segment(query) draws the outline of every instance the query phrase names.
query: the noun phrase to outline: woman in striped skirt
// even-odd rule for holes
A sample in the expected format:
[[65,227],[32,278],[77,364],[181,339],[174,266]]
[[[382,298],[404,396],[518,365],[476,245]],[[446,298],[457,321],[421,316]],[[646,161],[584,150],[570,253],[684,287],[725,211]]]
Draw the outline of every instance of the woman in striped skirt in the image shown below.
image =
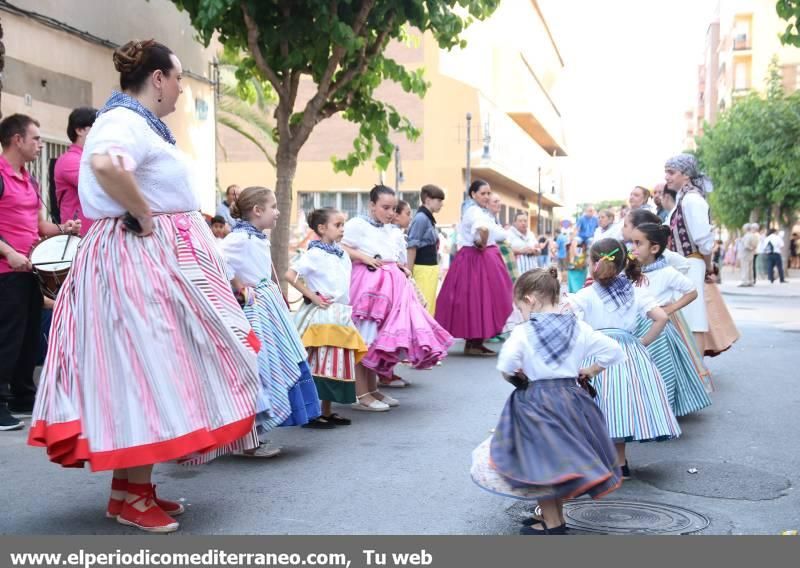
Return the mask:
[[[646,288],[669,316],[697,298],[697,292],[693,284],[688,278],[669,266],[663,256],[670,233],[669,228],[662,224],[644,223],[632,230],[632,253],[643,266],[644,276],[642,286]],[[676,416],[684,416],[711,405],[704,383],[693,362],[691,354],[672,321],[668,321],[664,331],[654,342],[649,345],[648,349],[665,382],[671,406]],[[653,324],[646,318],[640,318],[635,335],[642,338]]]
[[261,385],[261,398],[271,402],[270,414],[257,414],[256,423],[261,444],[260,450],[243,454],[255,457],[269,457],[272,452],[267,449],[266,433],[275,427],[304,425],[320,416],[319,397],[307,361],[307,353],[292,321],[282,293],[272,278],[272,266],[269,240],[263,231],[273,228],[279,215],[275,194],[265,187],[248,187],[241,192],[231,207],[231,216],[239,220],[222,242],[221,251],[233,275],[233,287],[244,305],[244,312],[263,348],[258,355],[259,374]]
[[[680,429],[670,405],[664,382],[646,349],[664,329],[668,318],[653,297],[640,288],[634,289],[634,284],[641,281],[641,268],[638,261],[629,259],[624,243],[615,239],[602,239],[591,247],[590,256],[593,284],[570,296],[569,303],[583,314],[585,322],[614,339],[621,345],[627,356],[626,362],[608,368],[594,379],[594,385],[598,393],[597,401],[605,415],[610,436],[615,442],[624,478],[630,477],[625,450],[626,443],[632,441],[662,441],[680,436]],[[641,341],[633,335],[640,315],[652,320],[653,324]]]
[[185,155],[176,148],[174,136],[160,118],[174,111],[181,88],[181,63],[167,47],[152,41],[130,42],[113,53],[123,92],[114,94],[102,109],[87,138],[80,168],[79,192],[85,215],[96,220],[81,245],[55,305],[47,357],[40,381],[28,443],[46,447],[50,460],[70,468],[88,463],[93,471],[114,470],[107,516],[149,532],[172,532],[179,527],[173,517],[185,511],[181,504],[157,498],[151,479],[153,464],[178,459],[203,459],[235,448],[250,447],[259,385],[255,354],[259,344],[230,291],[224,268],[190,182],[190,168]]

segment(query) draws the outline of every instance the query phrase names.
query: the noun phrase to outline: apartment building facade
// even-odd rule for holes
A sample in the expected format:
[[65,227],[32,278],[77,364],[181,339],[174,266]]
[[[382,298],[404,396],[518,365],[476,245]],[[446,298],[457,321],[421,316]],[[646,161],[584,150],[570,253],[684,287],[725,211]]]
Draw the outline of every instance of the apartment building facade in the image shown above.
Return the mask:
[[46,202],[48,193],[48,164],[69,147],[66,131],[68,116],[72,109],[81,106],[102,107],[113,89],[119,89],[118,76],[112,61],[113,49],[129,40],[154,38],[170,47],[181,60],[184,69],[183,92],[177,110],[165,119],[176,137],[178,146],[191,157],[195,174],[195,185],[205,213],[213,213],[216,199],[214,88],[211,79],[213,53],[194,40],[194,33],[187,15],[179,12],[173,3],[166,0],[108,0],[101,2],[64,2],[57,0],[15,0],[0,3],[0,18],[4,29],[5,67],[3,73],[2,116],[22,112],[40,121],[44,144],[41,157],[29,166],[42,186]]
[[[542,230],[552,230],[555,220],[553,209],[563,203],[565,191],[561,160],[567,153],[559,100],[559,81],[564,65],[555,40],[537,1],[531,0],[504,0],[491,19],[475,23],[465,33],[467,48],[447,52],[440,49],[431,35],[411,32],[412,40],[406,44],[391,44],[388,55],[413,70],[422,67],[431,86],[424,99],[406,93],[391,82],[380,86],[377,96],[395,106],[422,131],[422,136],[413,143],[398,134],[396,158],[383,175],[368,163],[356,169],[352,176],[333,172],[330,158],[347,155],[358,127],[336,116],[319,124],[301,152],[294,187],[293,223],[302,227],[304,215],[315,206],[336,206],[351,216],[366,212],[368,190],[381,179],[388,185],[398,187],[403,198],[416,207],[420,186],[429,183],[438,184],[448,195],[439,218],[442,224],[455,224],[459,220],[467,179],[485,179],[502,198],[501,222],[510,222],[517,211],[529,212],[534,230],[541,216]],[[220,140],[228,160],[219,162],[220,186],[274,183],[275,171],[255,148],[226,127],[220,127]],[[306,84],[297,99],[307,96],[314,85]]]

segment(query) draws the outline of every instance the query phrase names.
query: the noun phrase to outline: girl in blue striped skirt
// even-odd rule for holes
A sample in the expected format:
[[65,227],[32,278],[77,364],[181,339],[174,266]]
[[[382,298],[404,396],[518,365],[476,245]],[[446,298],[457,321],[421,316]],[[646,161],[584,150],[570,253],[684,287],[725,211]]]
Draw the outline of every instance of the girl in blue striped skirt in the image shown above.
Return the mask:
[[[643,223],[632,230],[632,254],[642,263],[644,275],[643,285],[669,316],[696,299],[698,294],[693,283],[685,276],[669,265],[663,255],[670,233],[669,228],[661,224]],[[711,401],[706,392],[703,380],[693,362],[691,354],[672,321],[668,321],[664,331],[648,346],[648,350],[665,382],[671,407],[676,416],[683,416],[700,410],[710,405]],[[652,325],[649,320],[640,317],[635,336],[644,337]]]
[[279,426],[304,425],[320,416],[321,411],[318,393],[307,362],[307,354],[278,285],[272,279],[272,267],[269,240],[263,231],[274,227],[279,215],[275,195],[269,188],[249,187],[243,190],[231,208],[231,214],[239,220],[222,242],[221,251],[227,264],[233,275],[233,288],[244,304],[245,315],[262,345],[258,355],[259,376],[261,383],[260,395],[257,404],[256,424],[261,445],[255,452],[245,451],[243,455],[251,457],[272,457],[279,449],[270,447],[264,436],[270,430]]
[[[631,441],[661,441],[679,437],[680,430],[668,399],[665,384],[646,348],[654,341],[665,327],[668,317],[651,295],[641,288],[635,288],[641,281],[641,266],[638,261],[629,257],[624,243],[616,239],[602,239],[591,247],[590,256],[593,284],[570,296],[570,304],[582,314],[586,323],[617,341],[626,353],[627,361],[610,367],[593,379],[593,383],[598,393],[597,402],[604,413],[610,435],[615,443],[624,478],[630,478],[624,445]],[[640,316],[645,316],[654,322],[650,329],[640,340],[634,334]],[[590,358],[586,364],[594,362]]]

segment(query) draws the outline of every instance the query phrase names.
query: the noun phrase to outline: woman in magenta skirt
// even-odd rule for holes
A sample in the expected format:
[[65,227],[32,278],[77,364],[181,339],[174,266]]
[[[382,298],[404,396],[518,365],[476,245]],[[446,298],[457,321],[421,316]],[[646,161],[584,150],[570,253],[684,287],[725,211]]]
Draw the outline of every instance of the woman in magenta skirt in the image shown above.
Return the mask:
[[493,337],[500,333],[512,311],[512,283],[501,255],[494,241],[495,232],[491,230],[496,223],[487,208],[491,195],[491,189],[488,183],[482,180],[475,180],[469,187],[469,197],[475,202],[464,211],[458,231],[458,242],[459,250],[446,276],[437,300],[435,318],[452,336],[466,339],[465,355],[492,356],[497,354],[483,345],[485,339]]

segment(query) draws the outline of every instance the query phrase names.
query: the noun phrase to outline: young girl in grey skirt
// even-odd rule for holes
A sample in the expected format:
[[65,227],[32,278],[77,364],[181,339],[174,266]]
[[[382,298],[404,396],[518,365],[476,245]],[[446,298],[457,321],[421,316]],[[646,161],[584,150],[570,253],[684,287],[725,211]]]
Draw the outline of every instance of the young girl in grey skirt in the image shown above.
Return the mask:
[[[616,489],[621,481],[617,456],[601,411],[592,399],[593,391],[587,380],[609,366],[623,362],[626,357],[617,342],[580,321],[571,313],[561,313],[559,306],[560,287],[557,270],[537,268],[521,275],[514,288],[514,299],[526,321],[514,328],[500,353],[497,367],[506,379],[516,387],[507,401],[494,434],[473,452],[472,479],[483,488],[499,495],[538,501],[543,515],[527,520],[519,533],[529,535],[566,535],[566,524],[563,515],[563,501],[587,494],[598,498]],[[582,362],[588,358],[595,360],[591,366],[582,369]]]

